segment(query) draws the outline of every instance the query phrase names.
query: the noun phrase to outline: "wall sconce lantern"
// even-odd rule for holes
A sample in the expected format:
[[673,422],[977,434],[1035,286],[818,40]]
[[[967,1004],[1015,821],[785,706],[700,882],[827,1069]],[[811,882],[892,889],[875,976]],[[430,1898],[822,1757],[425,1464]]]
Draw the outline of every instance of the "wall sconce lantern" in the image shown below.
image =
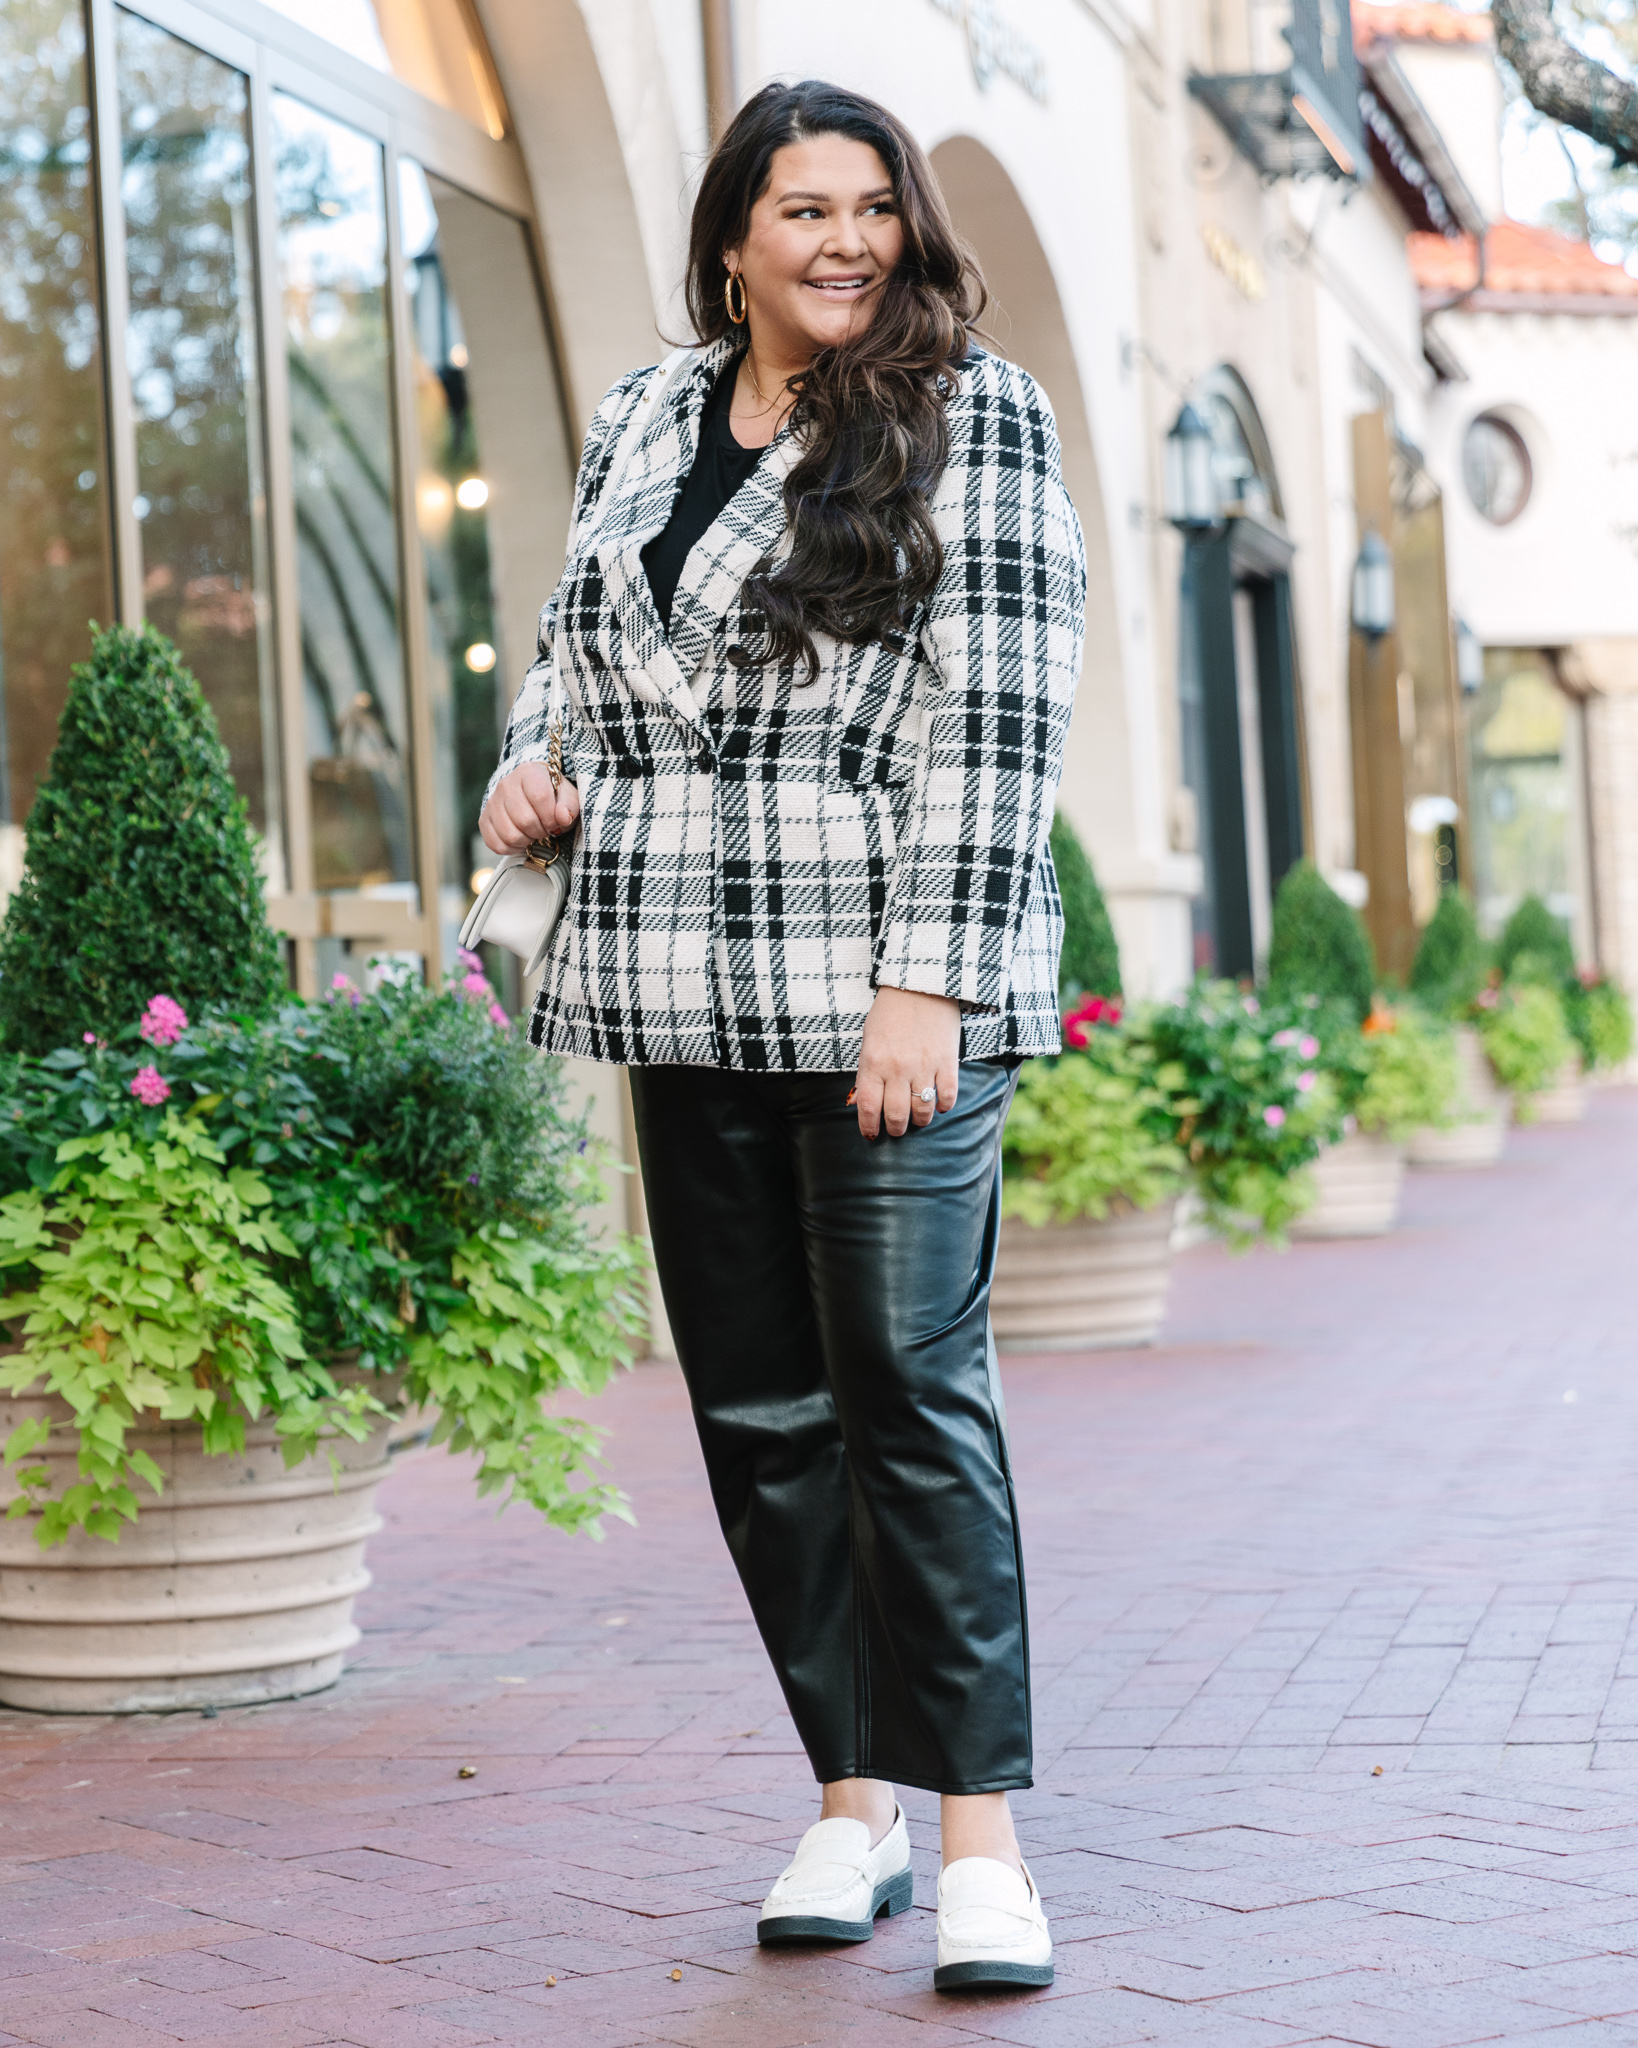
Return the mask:
[[1482,687],[1484,680],[1484,653],[1483,646],[1478,636],[1463,618],[1458,617],[1455,622],[1455,644],[1457,679],[1464,695],[1473,695]]
[[1186,400],[1165,440],[1165,515],[1168,521],[1184,533],[1204,531],[1218,524],[1220,508],[1213,436],[1199,411]]
[[1375,528],[1366,528],[1352,574],[1351,617],[1353,627],[1368,639],[1376,641],[1393,630],[1396,618],[1393,563],[1391,552]]

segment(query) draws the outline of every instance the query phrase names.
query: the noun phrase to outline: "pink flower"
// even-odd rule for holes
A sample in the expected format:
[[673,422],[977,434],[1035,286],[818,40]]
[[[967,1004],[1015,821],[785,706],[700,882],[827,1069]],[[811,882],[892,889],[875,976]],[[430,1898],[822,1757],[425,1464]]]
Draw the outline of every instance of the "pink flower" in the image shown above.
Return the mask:
[[1299,1074],[1296,1080],[1296,1086],[1299,1092],[1306,1093],[1311,1091],[1316,1084],[1316,1074],[1311,1070],[1306,1070]]
[[1298,1045],[1299,1056],[1305,1060],[1312,1060],[1316,1058],[1320,1049],[1318,1040],[1312,1034],[1303,1036]]
[[153,1065],[149,1065],[139,1070],[130,1083],[129,1090],[144,1106],[152,1107],[157,1106],[167,1100],[172,1092],[168,1083]]
[[1122,999],[1118,997],[1108,998],[1097,995],[1088,995],[1073,1009],[1065,1014],[1063,1020],[1064,1035],[1069,1044],[1078,1049],[1085,1049],[1089,1042],[1090,1029],[1095,1026],[1117,1026],[1122,1018]]
[[471,970],[463,978],[461,984],[464,991],[470,995],[481,998],[492,998],[493,993],[485,976],[479,971]]
[[491,1002],[489,1008],[489,1015],[493,1023],[500,1029],[509,1029],[510,1020],[498,1002]]
[[350,989],[352,985],[349,977],[344,973],[338,971],[332,975],[331,990],[338,992]]
[[1260,1004],[1257,998],[1251,995],[1247,995],[1242,998],[1243,1007],[1247,1016],[1256,1016],[1260,1014]]
[[1286,1112],[1284,1108],[1276,1103],[1268,1106],[1263,1110],[1262,1115],[1265,1125],[1272,1129],[1279,1129],[1286,1122]]
[[95,1045],[97,1041],[95,1032],[87,1031],[83,1033],[83,1042],[89,1045]]
[[1275,1033],[1271,1042],[1275,1047],[1287,1048],[1297,1044],[1299,1035],[1295,1029],[1287,1028]]
[[482,964],[480,955],[467,947],[457,945],[457,957],[463,965],[469,968],[480,968]]
[[188,1018],[181,1006],[166,994],[156,994],[150,1000],[142,1015],[139,1030],[142,1040],[159,1047],[166,1047],[175,1043],[188,1026]]
[[1480,992],[1477,998],[1478,1005],[1487,1009],[1498,1007],[1500,999],[1499,991],[1493,988],[1486,988]]

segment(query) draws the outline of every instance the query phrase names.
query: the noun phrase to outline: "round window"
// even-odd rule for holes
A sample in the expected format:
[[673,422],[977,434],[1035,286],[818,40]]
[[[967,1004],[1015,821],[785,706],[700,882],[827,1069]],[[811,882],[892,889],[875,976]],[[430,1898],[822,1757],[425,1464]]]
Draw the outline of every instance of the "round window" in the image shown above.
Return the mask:
[[1463,446],[1463,480],[1472,505],[1485,519],[1498,526],[1508,524],[1522,512],[1530,495],[1532,475],[1529,453],[1523,438],[1511,424],[1494,414],[1481,414],[1467,428]]

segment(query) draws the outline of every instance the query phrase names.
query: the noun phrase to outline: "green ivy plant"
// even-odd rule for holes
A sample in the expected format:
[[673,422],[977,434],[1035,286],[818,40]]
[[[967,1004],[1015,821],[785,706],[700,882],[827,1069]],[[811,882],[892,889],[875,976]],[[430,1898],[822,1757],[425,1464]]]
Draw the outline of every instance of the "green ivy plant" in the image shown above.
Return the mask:
[[1003,1134],[1002,1213],[1034,1226],[1106,1217],[1114,1210],[1147,1210],[1178,1193],[1186,1170],[1166,1096],[1154,1083],[1146,1047],[1110,1021],[1080,1030],[1080,1046],[1053,1060],[1034,1060],[1025,1064]]
[[1360,1130],[1403,1144],[1417,1129],[1449,1127],[1460,1086],[1460,1071],[1454,1035],[1448,1026],[1406,1005],[1392,1010],[1380,1005],[1368,1020],[1363,1036],[1364,1079],[1352,1111]]
[[1500,1081],[1515,1096],[1515,1113],[1522,1123],[1533,1118],[1532,1098],[1550,1086],[1574,1052],[1574,1043],[1566,1023],[1563,1006],[1553,986],[1527,982],[1482,994],[1476,1015],[1484,1049]]
[[49,1190],[19,1190],[0,1199],[0,1263],[7,1285],[0,1315],[22,1334],[21,1349],[0,1361],[0,1390],[42,1388],[68,1402],[78,1439],[78,1483],[52,1499],[50,1465],[29,1461],[48,1443],[50,1423],[26,1420],[11,1433],[3,1454],[20,1487],[9,1514],[38,1513],[41,1546],[59,1541],[74,1526],[111,1539],[137,1512],[136,1481],[159,1493],[162,1474],[128,1435],[143,1418],[200,1424],[207,1453],[241,1451],[246,1420],[271,1410],[290,1461],[309,1455],[328,1431],[361,1436],[379,1403],[360,1386],[341,1393],[323,1363],[305,1356],[295,1305],[271,1267],[295,1250],[273,1219],[268,1184],[246,1168],[230,1168],[198,1117],[181,1118],[172,1110],[151,1139],[115,1128],[63,1142]]
[[1606,1071],[1622,1067],[1632,1056],[1635,1034],[1634,1016],[1630,1001],[1622,986],[1606,976],[1593,976],[1584,981],[1582,993],[1584,1033],[1579,1033],[1589,1067]]

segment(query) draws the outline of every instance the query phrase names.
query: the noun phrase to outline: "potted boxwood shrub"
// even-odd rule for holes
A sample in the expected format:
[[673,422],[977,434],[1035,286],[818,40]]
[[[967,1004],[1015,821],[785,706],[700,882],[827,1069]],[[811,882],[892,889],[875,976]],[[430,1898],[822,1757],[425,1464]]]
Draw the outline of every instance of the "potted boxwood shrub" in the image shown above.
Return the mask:
[[1493,1164],[1501,1155],[1511,1114],[1511,1100],[1498,1083],[1473,1019],[1489,973],[1488,952],[1469,902],[1458,890],[1446,890],[1420,939],[1410,975],[1410,992],[1424,1012],[1446,1023],[1453,1033],[1458,1085],[1444,1125],[1426,1124],[1412,1133],[1406,1146],[1410,1165],[1419,1167],[1462,1168]]
[[479,1490],[529,1502],[560,1528],[589,1528],[622,1503],[594,1474],[594,1432],[544,1407],[560,1387],[590,1394],[615,1367],[640,1313],[633,1248],[589,1238],[594,1169],[555,1072],[510,1027],[474,964],[441,991],[389,981],[371,992],[339,987],[319,1005],[280,1000],[277,944],[268,929],[245,815],[199,689],[158,635],[113,631],[73,677],[57,752],[29,825],[27,875],[0,938],[0,1313],[14,1346],[0,1361],[0,1702],[61,1712],[213,1705],[297,1694],[332,1682],[356,1633],[351,1620],[391,1413],[407,1398],[437,1417],[435,1439],[476,1455]]
[[1485,1053],[1501,1084],[1510,1092],[1517,1122],[1533,1122],[1540,1097],[1562,1081],[1565,1069],[1574,1060],[1575,1050],[1558,993],[1553,987],[1528,980],[1484,989],[1476,1002],[1475,1015]]
[[1320,1192],[1314,1206],[1293,1224],[1293,1236],[1346,1237],[1385,1234],[1397,1221],[1408,1140],[1419,1130],[1443,1128],[1460,1088],[1455,1040],[1449,1029],[1408,1004],[1394,1008],[1379,1000],[1357,1033],[1348,1033],[1331,1072],[1347,1117],[1343,1141],[1323,1151],[1313,1171]]
[[1066,1053],[1054,1060],[1029,1061],[1022,1072],[1003,1138],[1002,1230],[990,1312],[997,1341],[1012,1348],[1077,1350],[1152,1343],[1164,1315],[1174,1205],[1184,1170],[1165,1096],[1153,1083],[1143,1046],[1121,1029],[1120,1004],[1094,994],[1065,1016]]
[[1577,1025],[1583,1022],[1582,988],[1567,924],[1553,913],[1539,896],[1528,895],[1516,907],[1497,942],[1497,964],[1504,987],[1528,986],[1550,992],[1559,1004],[1569,1036],[1568,1049],[1562,1063],[1545,1084],[1531,1093],[1529,1120],[1551,1122],[1578,1122],[1585,1113],[1585,1072],[1591,1063]]
[[1148,1007],[1127,1027],[1151,1064],[1154,1084],[1165,1100],[1206,1226],[1238,1250],[1259,1241],[1281,1245],[1293,1222],[1315,1199],[1310,1167],[1325,1143],[1340,1133],[1340,1120],[1331,1091],[1315,1065],[1319,1047],[1315,1034],[1293,1028],[1251,994],[1229,983],[1199,980],[1178,1002]]
[[1268,1000],[1288,1011],[1283,1030],[1317,1046],[1312,1056],[1330,1086],[1330,1101],[1342,1120],[1318,1156],[1312,1175],[1314,1201],[1292,1225],[1294,1236],[1330,1237],[1377,1234],[1389,1228],[1397,1214],[1404,1164],[1403,1146],[1380,1128],[1361,1124],[1356,1110],[1367,1084],[1371,1063],[1363,1033],[1376,1013],[1374,961],[1363,923],[1309,862],[1300,862],[1287,873],[1276,892],[1268,972]]
[[1620,1075],[1632,1057],[1635,1033],[1634,1015],[1629,998],[1622,986],[1596,969],[1586,969],[1580,974],[1575,1000],[1567,1006],[1567,1020],[1582,1049],[1584,1065],[1589,1072],[1606,1077]]

